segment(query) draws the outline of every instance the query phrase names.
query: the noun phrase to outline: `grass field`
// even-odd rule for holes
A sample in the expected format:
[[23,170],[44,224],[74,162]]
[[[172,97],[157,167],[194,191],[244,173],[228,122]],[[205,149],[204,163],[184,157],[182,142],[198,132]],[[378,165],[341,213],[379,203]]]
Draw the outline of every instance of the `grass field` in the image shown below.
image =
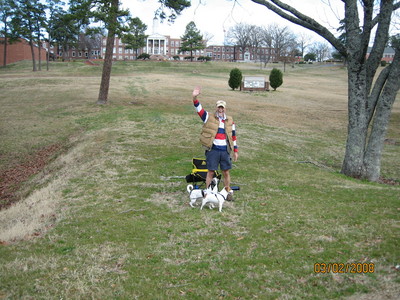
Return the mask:
[[[15,204],[0,211],[0,299],[319,299],[397,299],[400,292],[399,214],[400,210],[400,103],[395,102],[384,150],[381,176],[398,184],[390,185],[358,181],[339,174],[345,146],[347,119],[347,91],[346,70],[341,66],[296,66],[284,72],[284,83],[276,92],[246,93],[230,90],[227,83],[230,69],[238,66],[245,75],[268,75],[269,71],[256,64],[145,62],[114,62],[108,105],[96,106],[101,72],[101,66],[89,66],[79,62],[53,63],[49,72],[32,73],[29,61],[0,69],[1,115],[0,170],[1,174],[13,174],[12,170],[25,170],[31,175],[13,186]],[[203,153],[198,141],[201,123],[192,106],[191,91],[196,84],[202,86],[202,94],[199,98],[205,108],[212,111],[216,99],[227,100],[229,113],[237,124],[239,159],[232,170],[232,181],[242,189],[234,194],[236,201],[225,205],[223,211],[191,208],[183,177],[191,172],[191,157],[202,157]]]

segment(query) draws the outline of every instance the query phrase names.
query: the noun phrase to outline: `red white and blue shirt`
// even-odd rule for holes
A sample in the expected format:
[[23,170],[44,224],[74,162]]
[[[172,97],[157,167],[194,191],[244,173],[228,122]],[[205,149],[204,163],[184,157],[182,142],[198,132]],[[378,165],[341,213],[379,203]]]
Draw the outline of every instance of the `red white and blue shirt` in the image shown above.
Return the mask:
[[[212,149],[223,151],[227,151],[227,139],[225,129],[225,124],[226,116],[225,113],[223,117],[219,117],[219,126],[218,131],[214,139]],[[197,99],[193,100],[193,101],[196,111],[204,123],[206,123],[208,119],[210,114],[205,110],[203,108],[200,102]],[[234,147],[234,152],[238,152],[237,140],[236,133],[235,123],[233,123],[232,126],[232,139]]]

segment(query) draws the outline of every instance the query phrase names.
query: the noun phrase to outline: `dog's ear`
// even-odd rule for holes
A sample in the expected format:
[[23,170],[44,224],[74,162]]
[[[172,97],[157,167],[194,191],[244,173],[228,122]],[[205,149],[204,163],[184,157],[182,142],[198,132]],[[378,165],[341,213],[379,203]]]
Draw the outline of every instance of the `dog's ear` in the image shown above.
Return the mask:
[[204,190],[201,190],[202,195],[203,199],[205,197],[205,193]]

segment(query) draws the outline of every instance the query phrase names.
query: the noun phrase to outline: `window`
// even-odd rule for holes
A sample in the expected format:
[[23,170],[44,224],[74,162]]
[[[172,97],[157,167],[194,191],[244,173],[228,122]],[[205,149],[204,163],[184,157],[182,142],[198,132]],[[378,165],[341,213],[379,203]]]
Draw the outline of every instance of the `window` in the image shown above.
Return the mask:
[[75,57],[76,55],[75,51],[72,51],[72,57]]

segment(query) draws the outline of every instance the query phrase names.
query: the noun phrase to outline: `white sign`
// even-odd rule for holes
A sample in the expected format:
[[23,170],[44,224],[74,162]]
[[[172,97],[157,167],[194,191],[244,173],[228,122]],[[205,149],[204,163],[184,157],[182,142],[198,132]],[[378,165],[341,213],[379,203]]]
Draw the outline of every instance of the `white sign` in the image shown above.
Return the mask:
[[244,83],[244,88],[265,88],[265,77],[259,76],[245,76],[243,81]]

